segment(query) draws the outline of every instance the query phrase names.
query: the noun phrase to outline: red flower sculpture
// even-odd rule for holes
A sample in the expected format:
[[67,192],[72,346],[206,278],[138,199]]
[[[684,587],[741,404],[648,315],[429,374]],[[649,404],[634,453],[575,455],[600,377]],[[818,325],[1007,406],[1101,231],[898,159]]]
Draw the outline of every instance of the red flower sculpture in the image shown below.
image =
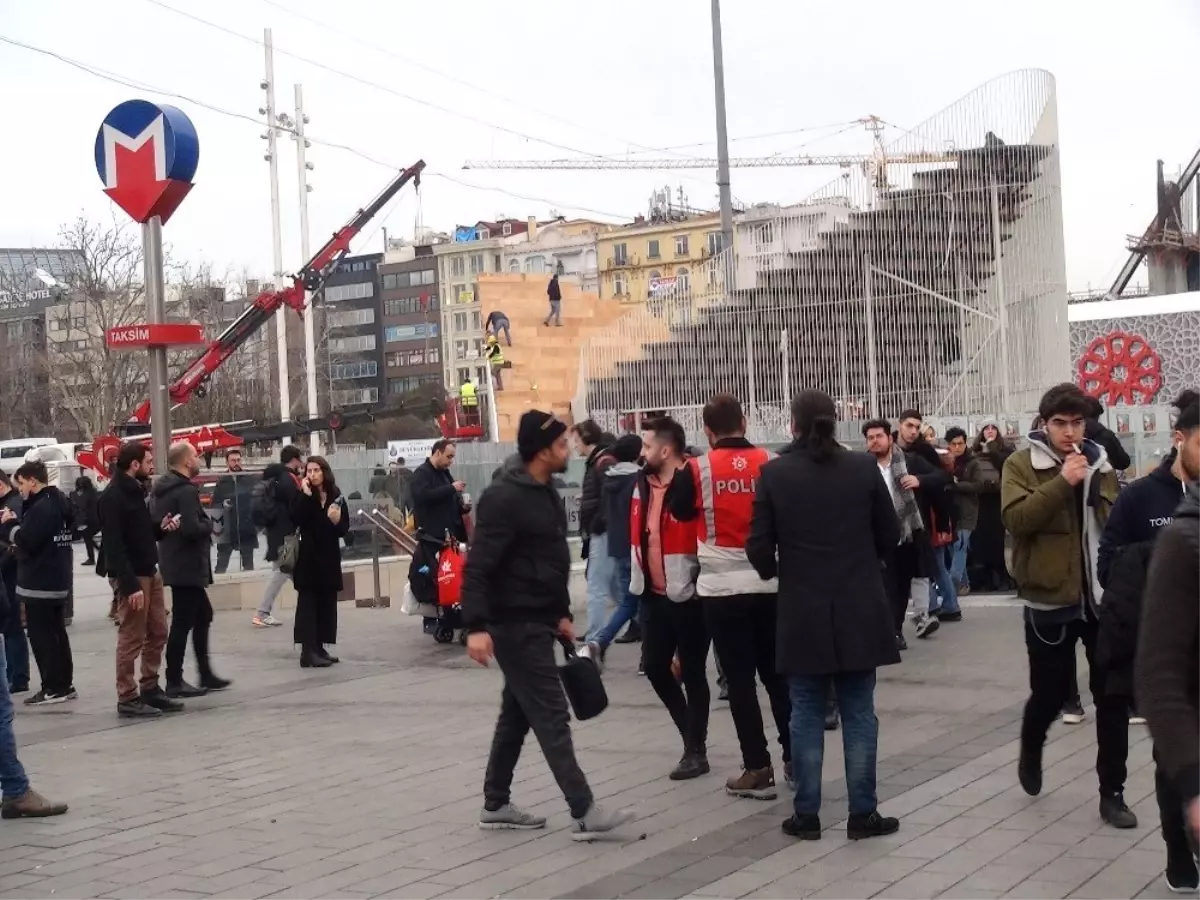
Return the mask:
[[1093,339],[1082,354],[1077,365],[1078,382],[1084,392],[1111,405],[1120,402],[1128,405],[1151,404],[1162,386],[1161,361],[1157,353],[1141,335],[1117,330]]

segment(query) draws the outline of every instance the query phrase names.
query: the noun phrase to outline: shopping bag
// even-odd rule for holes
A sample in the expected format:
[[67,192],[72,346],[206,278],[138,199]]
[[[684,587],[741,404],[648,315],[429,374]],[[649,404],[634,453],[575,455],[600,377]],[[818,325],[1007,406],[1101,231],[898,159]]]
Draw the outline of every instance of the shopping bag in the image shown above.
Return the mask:
[[437,580],[438,604],[443,607],[449,607],[458,604],[461,598],[463,569],[465,564],[465,555],[455,546],[447,546],[442,549],[438,556]]
[[401,605],[401,611],[404,615],[411,616],[419,615],[421,605],[418,601],[412,589],[411,584],[406,582],[404,587]]

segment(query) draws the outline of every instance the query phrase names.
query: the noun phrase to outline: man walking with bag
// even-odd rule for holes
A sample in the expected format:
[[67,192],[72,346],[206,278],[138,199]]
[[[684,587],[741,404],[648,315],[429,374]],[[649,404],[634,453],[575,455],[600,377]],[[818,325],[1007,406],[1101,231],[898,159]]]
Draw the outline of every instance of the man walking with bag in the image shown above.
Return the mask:
[[495,657],[505,679],[501,705],[484,783],[484,803],[479,822],[481,829],[543,829],[547,819],[518,809],[510,800],[511,783],[525,737],[532,728],[575,820],[572,838],[582,841],[613,830],[633,818],[628,812],[605,810],[595,804],[589,785],[576,760],[567,701],[558,674],[554,648],[560,640],[574,640],[568,585],[571,564],[564,507],[551,479],[566,470],[569,452],[567,426],[551,414],[532,409],[521,417],[518,430],[518,457],[509,461],[479,500],[473,545],[464,572],[462,608],[469,635],[466,649],[473,660],[485,666]]

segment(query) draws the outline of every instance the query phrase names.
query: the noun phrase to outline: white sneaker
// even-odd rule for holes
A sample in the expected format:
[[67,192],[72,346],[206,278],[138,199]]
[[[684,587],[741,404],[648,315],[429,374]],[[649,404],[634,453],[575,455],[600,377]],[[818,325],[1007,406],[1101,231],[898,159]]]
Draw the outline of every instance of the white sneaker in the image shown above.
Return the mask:
[[606,810],[594,803],[582,818],[574,819],[571,837],[573,841],[589,842],[608,834],[634,819],[633,811],[626,810]]
[[1129,722],[1130,725],[1146,725],[1146,719],[1142,716],[1134,714],[1136,715],[1130,715]]
[[253,627],[262,628],[278,626],[283,625],[283,622],[274,617],[271,613],[266,615],[256,615],[252,620]]
[[937,618],[926,613],[922,613],[914,617],[914,621],[917,638],[923,639],[928,637],[937,631],[940,626],[940,622]]

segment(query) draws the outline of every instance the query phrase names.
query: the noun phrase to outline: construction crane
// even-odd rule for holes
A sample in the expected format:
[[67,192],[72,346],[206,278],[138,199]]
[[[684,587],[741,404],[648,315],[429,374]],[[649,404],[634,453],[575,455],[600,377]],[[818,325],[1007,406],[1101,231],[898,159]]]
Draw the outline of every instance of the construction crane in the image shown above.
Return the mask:
[[[884,122],[876,116],[868,116],[858,120],[873,135],[874,153],[855,155],[834,154],[824,155],[776,155],[761,157],[734,157],[729,160],[730,168],[780,168],[822,166],[849,168],[860,167],[878,191],[889,188],[886,171],[889,165],[910,165],[955,162],[959,156],[952,147],[939,151],[922,151],[907,153],[888,153],[883,140]],[[717,157],[683,157],[632,159],[615,159],[599,157],[545,160],[474,160],[463,163],[463,169],[490,170],[566,171],[664,170],[717,169]]]

